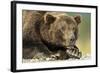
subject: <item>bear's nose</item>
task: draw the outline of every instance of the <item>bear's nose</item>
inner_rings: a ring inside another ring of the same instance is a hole
[[[73,34],[70,39],[71,42],[75,41],[75,36]]]
[[[76,38],[71,38],[70,40],[72,43],[75,39]]]

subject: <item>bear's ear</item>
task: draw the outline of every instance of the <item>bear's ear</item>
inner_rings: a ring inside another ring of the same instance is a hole
[[[81,23],[81,16],[79,15],[75,16],[74,18],[77,23],[77,24]]]
[[[53,16],[49,14],[47,14],[45,20],[46,24],[50,25],[52,23],[55,21],[56,17]]]

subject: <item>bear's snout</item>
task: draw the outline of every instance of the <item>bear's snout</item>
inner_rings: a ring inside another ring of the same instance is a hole
[[[75,41],[75,35],[73,33],[70,37],[70,41],[72,42]]]

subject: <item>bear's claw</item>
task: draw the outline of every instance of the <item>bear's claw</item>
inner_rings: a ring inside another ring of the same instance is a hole
[[[66,53],[68,54],[69,58],[73,58],[80,59],[82,56],[82,52],[80,52],[78,48],[75,46],[69,46],[71,47],[67,47]]]

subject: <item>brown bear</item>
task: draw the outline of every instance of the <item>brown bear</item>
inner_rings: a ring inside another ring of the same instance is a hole
[[[67,59],[74,56],[75,57],[78,58],[80,58],[80,54],[81,54],[75,44],[78,37],[78,25],[79,25],[81,21],[81,17],[79,15],[74,17],[72,16],[67,15],[67,13],[63,12],[53,12],[47,11],[49,12],[43,11],[37,11],[27,10],[23,10],[22,18],[23,22],[22,25],[23,23],[23,29],[22,27],[23,31],[23,58],[26,59],[31,59],[35,57],[37,57],[37,55],[41,57],[41,55],[45,56],[46,57],[52,57],[50,56],[55,57],[56,55],[56,59]],[[74,55],[73,54],[74,51]]]

